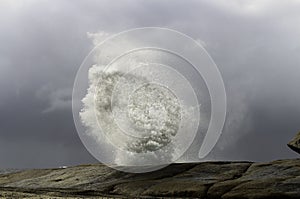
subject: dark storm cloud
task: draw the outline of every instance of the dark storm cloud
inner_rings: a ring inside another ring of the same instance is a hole
[[[14,167],[57,166],[64,163],[71,164],[94,160],[83,147],[76,133],[73,123],[70,105],[70,100],[72,85],[76,70],[84,56],[88,51],[90,44],[86,38],[86,31],[78,30],[75,22],[77,17],[71,12],[65,12],[63,7],[52,4],[40,4],[36,3],[32,4],[16,5],[7,6],[1,14],[1,26],[0,37],[1,43],[0,50],[1,54],[0,81],[1,94],[0,99],[0,124],[1,154],[0,167]]]
[[[300,16],[299,11],[300,5],[295,1],[284,2],[280,1],[231,1],[189,1],[189,3],[181,1],[124,1],[120,2],[110,1],[90,1],[28,1],[22,4],[16,1],[0,1],[0,140],[0,167],[46,167],[95,161],[83,147],[74,128],[70,106],[72,86],[76,72],[83,59],[92,47],[92,43],[87,37],[87,32],[95,32],[102,31],[110,34],[131,28],[143,26],[161,26],[176,29],[204,42],[208,51],[216,62],[223,76],[228,96],[228,117],[223,134],[210,158],[265,160],[276,158],[293,157],[293,153],[286,148],[285,144],[300,128],[300,105],[300,94],[296,89],[300,82],[300,45],[299,32]]]
[[[247,14],[223,24],[219,30],[217,36],[214,41],[217,42],[215,49],[210,49],[213,55],[222,72],[227,89],[229,113],[222,138],[218,145],[223,151],[215,152],[215,155],[219,153],[221,158],[237,159],[264,160],[280,158],[294,157],[296,154],[293,153],[285,146],[289,139],[300,129],[299,125],[300,121],[299,117],[300,109],[299,103],[300,95],[297,91],[297,86],[300,82],[300,60],[297,54],[300,41],[296,34],[299,33],[299,28],[295,25],[295,21],[300,21],[300,16],[296,13],[295,9],[285,5],[281,5],[281,10],[276,5],[271,10],[269,5],[262,13],[247,15]],[[228,17],[237,14],[232,12]]]

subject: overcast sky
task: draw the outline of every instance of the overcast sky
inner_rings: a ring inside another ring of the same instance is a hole
[[[92,39],[88,37],[89,33],[103,32],[111,35],[130,28],[153,26],[172,28],[201,41],[218,66],[225,82],[228,101],[228,115],[222,136],[210,156],[217,159],[266,161],[276,159],[297,157],[297,154],[288,149],[286,144],[300,129],[300,94],[299,90],[300,80],[300,0],[285,1],[279,0],[226,0],[192,1],[130,0],[126,1],[82,0],[75,1],[55,0],[50,1],[36,0],[21,1],[13,0],[0,0],[0,167],[26,168],[31,167],[53,167],[98,162],[87,151],[79,139],[73,122],[71,106],[71,92],[76,73],[81,63],[93,46]]]

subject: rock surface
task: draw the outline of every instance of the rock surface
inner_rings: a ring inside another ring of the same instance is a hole
[[[290,160],[280,160],[267,163],[235,162],[211,162],[193,163],[173,164],[161,170],[149,173],[139,174],[134,174],[117,171],[100,164],[92,165],[84,165],[60,169],[43,169],[29,170],[13,173],[0,175],[0,198],[110,198],[163,198],[161,197],[169,198],[173,197],[182,198],[221,198],[225,199],[230,198],[300,198],[300,159],[294,159]]]
[[[289,147],[296,152],[300,154],[300,131],[288,144]]]

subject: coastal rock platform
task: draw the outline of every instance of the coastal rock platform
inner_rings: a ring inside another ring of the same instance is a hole
[[[165,168],[154,172],[138,174],[128,173],[115,170],[101,164],[85,165],[56,169],[37,169],[21,171],[0,175],[0,198],[201,198],[210,199],[221,198],[225,199],[234,198],[247,198],[251,199],[262,198],[300,198],[300,159],[290,159],[263,163],[241,162],[212,162],[190,163],[180,163],[172,164]]]

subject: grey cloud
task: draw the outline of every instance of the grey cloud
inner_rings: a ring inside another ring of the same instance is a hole
[[[72,102],[71,96],[72,90],[71,88],[64,88],[54,89],[50,86],[45,86],[38,90],[37,89],[36,96],[37,98],[41,100],[44,100],[48,102],[49,106],[45,108],[42,112],[45,113],[53,112],[54,111],[63,110],[69,111],[71,110]]]
[[[96,161],[88,153],[82,145],[74,127],[70,105],[72,86],[79,65],[92,47],[92,41],[87,36],[87,32],[94,33],[99,32],[114,33],[131,28],[146,26],[161,26],[176,29],[204,42],[208,51],[219,67],[225,82],[228,100],[228,118],[221,138],[210,157],[217,159],[242,159],[261,160],[294,157],[294,153],[288,150],[284,144],[300,129],[299,112],[300,93],[296,89],[300,82],[299,52],[300,46],[300,16],[299,12],[300,6],[297,1],[242,1],[191,1],[187,2],[175,1],[124,1],[120,2],[104,1],[66,1],[30,1],[21,5],[15,1],[8,1],[10,6],[5,3],[0,7],[0,155],[0,167],[36,167],[59,166],[63,164],[73,164]]]

